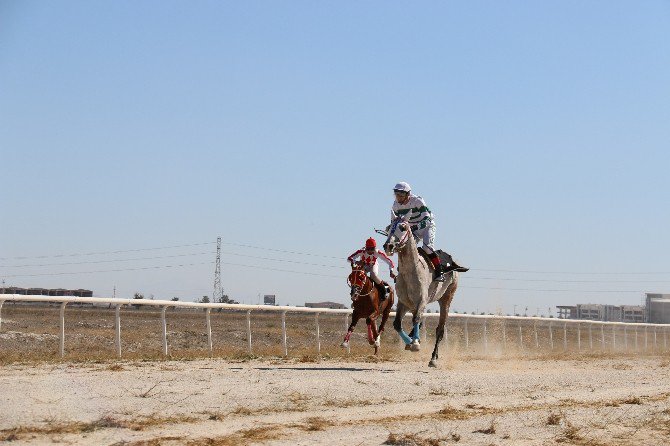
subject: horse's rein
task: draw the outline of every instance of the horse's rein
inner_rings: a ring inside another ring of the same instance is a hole
[[[407,226],[407,231],[406,229],[405,233],[402,238],[398,241],[398,245],[397,250],[398,251],[404,248],[404,247],[407,243],[409,240],[410,235],[411,237],[411,226],[409,222],[405,222]]]
[[[347,277],[347,283],[350,287],[354,289],[355,292],[351,295],[351,299],[355,301],[360,297],[366,296],[370,294],[373,288],[374,287],[370,287],[369,291],[365,294],[361,294],[361,292],[369,280],[370,280],[364,270],[365,269],[356,269],[351,272],[362,272],[365,278],[365,282],[364,282],[363,286],[357,286],[350,282],[349,277]]]

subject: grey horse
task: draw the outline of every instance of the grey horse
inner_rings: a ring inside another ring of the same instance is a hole
[[[438,345],[444,336],[446,320],[450,306],[458,285],[458,272],[452,271],[446,274],[446,281],[433,281],[431,272],[425,260],[418,254],[416,240],[412,235],[410,225],[399,217],[394,220],[387,234],[387,239],[383,246],[387,256],[398,252],[398,267],[399,275],[395,285],[398,302],[395,319],[393,325],[406,345],[406,349],[413,351],[420,351],[419,329],[422,316],[427,304],[438,301],[440,306],[440,315],[438,325],[436,329],[436,340],[429,366],[436,367],[438,358]],[[402,329],[402,319],[408,310],[413,314],[411,337]]]

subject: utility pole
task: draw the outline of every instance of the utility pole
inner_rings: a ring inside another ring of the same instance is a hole
[[[217,247],[216,262],[214,278],[214,284],[213,289],[212,302],[217,303],[222,301],[223,295],[223,290],[221,282],[220,258],[221,244],[221,239],[220,235],[217,239]]]

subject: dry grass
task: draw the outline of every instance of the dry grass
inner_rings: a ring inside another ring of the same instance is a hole
[[[447,440],[440,438],[423,438],[416,434],[401,434],[390,433],[383,445],[404,446],[440,446],[442,442]],[[460,441],[460,436],[457,437]]]
[[[21,426],[14,428],[0,431],[0,441],[10,441],[19,439],[29,435],[37,434],[42,435],[81,434],[109,428],[120,429],[128,429],[136,431],[141,431],[150,428],[169,424],[184,423],[190,423],[198,421],[196,417],[184,416],[164,417],[154,416],[133,418],[132,420],[124,420],[106,416],[91,422],[60,422],[53,420],[47,420],[44,426]]]
[[[495,434],[496,432],[495,422],[496,421],[492,420],[489,426],[485,428],[479,429],[472,432],[474,433],[491,434]]]
[[[266,425],[242,430],[230,435],[215,437],[210,437],[191,440],[186,443],[189,446],[236,446],[279,439],[283,436],[282,429],[274,425]]]
[[[125,371],[126,369],[120,364],[111,364],[104,368],[104,370],[111,371]]]
[[[558,413],[552,412],[548,415],[546,422],[546,425],[555,426],[555,425],[559,425],[564,416],[562,413]]]
[[[324,406],[329,407],[341,408],[354,407],[361,407],[376,404],[369,400],[345,399],[326,399],[324,402]]]
[[[439,418],[450,420],[465,420],[477,415],[472,412],[470,412],[459,409],[454,408],[450,406],[446,406],[438,412]]]
[[[335,423],[322,417],[311,417],[306,420],[306,423],[304,429],[308,431],[322,431],[329,427],[334,425]]]

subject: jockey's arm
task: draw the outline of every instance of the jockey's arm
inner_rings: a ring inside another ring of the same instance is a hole
[[[349,263],[353,263],[357,258],[361,256],[364,251],[365,250],[360,249],[356,251],[347,258],[347,260]]]
[[[395,267],[393,262],[383,251],[379,250],[377,252],[377,258],[378,258],[385,262],[389,267],[392,272],[394,268]]]

